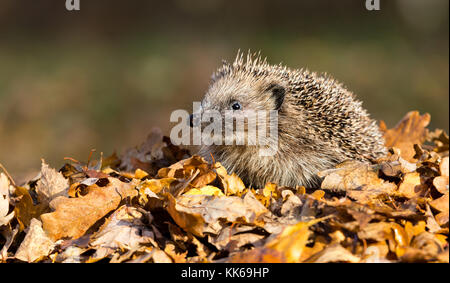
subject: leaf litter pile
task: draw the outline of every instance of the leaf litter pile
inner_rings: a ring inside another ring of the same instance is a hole
[[[264,188],[247,188],[237,174],[231,174],[218,162],[211,164],[181,148],[175,146],[156,129],[141,146],[128,150],[120,156],[114,155],[85,163],[71,159],[58,171],[49,167],[43,159],[40,175],[21,186],[16,184],[4,167],[0,176],[0,262],[177,262],[367,262],[449,262],[449,137],[443,130],[430,131],[426,128],[430,121],[429,114],[420,115],[416,111],[408,113],[394,128],[389,129],[381,122],[389,155],[371,164],[348,161],[318,174],[324,179],[319,189],[281,187],[269,182]]]

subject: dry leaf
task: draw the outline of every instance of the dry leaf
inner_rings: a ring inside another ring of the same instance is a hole
[[[395,177],[407,173],[414,172],[417,168],[416,163],[412,163],[407,161],[400,156],[400,150],[393,148],[393,154],[381,159],[377,160],[381,166],[381,171],[387,176]]]
[[[77,238],[82,236],[92,225],[112,210],[116,208],[123,199],[137,195],[137,191],[135,190],[136,182],[124,183],[114,178],[108,178],[109,184],[105,187],[100,187],[93,185],[90,189],[87,195],[76,198],[57,197],[50,204],[56,211],[41,215],[44,230],[47,232],[51,239],[56,240],[65,237]]]
[[[400,154],[402,158],[408,161],[413,162],[415,161],[414,157],[415,153],[413,145],[416,144],[422,144],[425,140],[427,136],[428,131],[426,128],[430,121],[430,115],[427,113],[421,116],[418,111],[412,111],[407,113],[403,118],[393,129],[385,130],[384,136],[385,140],[385,145],[388,147],[395,147],[401,150]]]
[[[388,239],[393,239],[392,228],[392,224],[388,222],[379,222],[375,223],[370,223],[365,226],[362,230],[358,232],[358,237],[361,239],[367,239],[374,240],[378,242],[387,240]]]
[[[355,161],[348,161],[337,166],[337,169],[333,169],[320,172],[318,176],[325,177],[320,188],[325,189],[339,191],[346,191],[348,196],[362,203],[366,203],[382,195],[393,195],[396,190],[396,185],[392,183],[383,180],[378,177],[378,170],[372,166],[368,164]]]
[[[428,230],[433,233],[439,232],[441,229],[440,225],[437,222],[431,211],[430,207],[427,203],[426,208],[426,214],[427,220],[426,221]]]
[[[348,161],[318,174],[324,178],[322,188],[280,187],[275,183],[266,183],[264,188],[246,188],[240,177],[234,173],[229,174],[219,162],[209,163],[199,156],[188,157],[185,151],[171,144],[170,139],[155,131],[142,145],[108,161],[80,162],[72,159],[73,164],[65,164],[60,174],[43,163],[41,175],[22,186],[11,186],[5,176],[0,176],[0,218],[6,219],[0,228],[2,248],[0,252],[0,260],[10,262],[26,261],[63,262],[181,262],[191,263],[218,262],[448,262],[448,137],[441,129],[428,133],[426,129],[427,117],[412,112],[393,130],[385,130],[388,143],[394,144],[387,156],[366,163]],[[56,248],[46,251],[45,236],[51,242],[58,239]],[[65,192],[70,185],[70,197],[54,196]],[[404,154],[414,152],[413,160],[406,160]],[[24,240],[22,230],[31,224]],[[326,218],[331,218],[315,226],[311,225]],[[10,226],[17,221],[16,229],[12,231]],[[432,144],[422,144],[424,137]],[[44,241],[42,247],[34,242]],[[43,228],[37,222],[40,216]],[[16,252],[16,259],[10,251]]]
[[[60,196],[68,196],[69,183],[67,179],[65,179],[63,175],[55,170],[51,168],[42,160],[41,171],[41,179],[37,182],[36,191],[40,202],[48,204],[53,198]]]
[[[444,195],[449,193],[449,157],[444,157],[441,161],[439,165],[440,176],[435,177],[433,180],[433,184],[438,191]]]
[[[414,173],[409,173],[405,174],[403,180],[399,186],[398,190],[400,195],[405,196],[403,197],[411,198],[415,197],[421,193],[423,189],[421,185],[421,181],[420,174],[417,172],[412,172]]]
[[[364,250],[363,258],[361,262],[366,263],[386,263],[391,262],[391,261],[387,259],[388,254],[389,252],[389,248],[384,240],[383,242],[378,242],[374,244],[369,245],[365,251]]]
[[[42,228],[42,222],[34,218],[31,221],[31,222],[26,235],[15,255],[17,259],[28,262],[33,262],[39,259],[48,255],[54,247],[55,243],[50,239]]]
[[[163,251],[157,248],[154,248],[151,253],[151,259],[153,259],[153,262],[156,263],[172,263],[172,259]]]
[[[221,178],[223,186],[227,195],[238,195],[244,191],[245,190],[245,186],[242,180],[234,173],[230,174],[232,175],[222,175]]]
[[[195,188],[192,189],[183,194],[186,195],[201,195],[220,196],[225,196],[222,191],[218,188],[213,186],[208,185],[199,189]]]
[[[300,222],[296,224],[286,227],[281,233],[277,235],[264,246],[267,248],[272,249],[277,251],[283,254],[287,262],[299,262],[301,258],[309,237],[311,234],[309,227],[328,218],[328,217],[316,219],[308,222]]]
[[[334,244],[327,247],[316,254],[313,255],[304,262],[311,263],[316,263],[339,262],[346,262],[355,263],[360,261],[360,258],[354,255],[342,246],[338,244]]]
[[[164,248],[164,252],[172,258],[175,263],[184,263],[186,262],[186,258],[188,251],[187,251],[183,253],[177,253],[173,244],[167,244],[165,250]]]
[[[265,245],[268,248],[270,248],[284,254],[287,262],[299,262],[308,239],[310,234],[309,227],[312,223],[304,222],[300,222],[288,227],[283,230],[281,234],[274,239]]]
[[[21,231],[30,225],[31,219],[35,218],[39,218],[40,215],[48,210],[48,204],[42,204],[34,205],[32,198],[29,192],[26,188],[20,187],[16,187],[14,195],[20,200],[15,205],[14,211],[17,219],[20,225],[20,229]]]
[[[106,222],[92,238],[90,246],[95,249],[102,249],[107,252],[102,254],[102,258],[112,253],[117,249],[121,249],[134,250],[138,249],[141,244],[154,243],[154,233],[142,222],[144,217],[136,208],[124,205],[119,208],[110,216]],[[98,258],[98,256],[94,254],[93,258]]]
[[[448,212],[449,210],[449,195],[448,193],[443,196],[430,202],[430,205],[434,208],[442,212]]]
[[[237,253],[231,256],[228,262],[233,263],[285,263],[286,261],[285,257],[284,257],[283,253],[273,249],[264,247],[259,248],[255,248],[255,249],[240,253]]]
[[[226,197],[219,197],[203,195],[182,195],[176,199],[169,195],[169,202],[168,211],[176,223],[182,228],[196,235],[201,236],[206,232],[217,234],[222,227],[219,220],[225,220],[229,222],[239,221],[250,224],[257,224],[259,216],[267,212],[267,209],[257,201],[250,191],[242,198],[234,196]]]
[[[234,225],[222,229],[219,235],[215,237],[210,236],[209,242],[216,246],[220,250],[226,250],[232,252],[239,250],[242,246],[250,244],[253,245],[257,245],[266,236],[254,233],[254,227],[248,226],[240,226]]]

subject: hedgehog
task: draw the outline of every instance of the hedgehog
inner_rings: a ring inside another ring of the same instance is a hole
[[[201,112],[214,109],[223,115],[226,110],[238,111],[247,110],[278,110],[278,125],[277,150],[272,156],[260,156],[256,145],[227,145],[221,144],[201,145],[198,154],[210,161],[219,161],[230,172],[236,173],[247,186],[261,188],[270,182],[283,186],[291,187],[302,186],[313,188],[320,185],[321,179],[316,173],[331,168],[348,159],[369,162],[381,157],[387,153],[381,132],[377,124],[362,106],[362,102],[357,100],[354,94],[329,75],[312,72],[306,69],[291,69],[281,64],[275,65],[269,64],[266,58],[262,59],[260,53],[248,53],[244,61],[244,53],[238,52],[235,60],[231,64],[226,61],[213,73],[209,87],[201,103]],[[191,127],[199,126],[192,123],[193,115],[190,116]]]

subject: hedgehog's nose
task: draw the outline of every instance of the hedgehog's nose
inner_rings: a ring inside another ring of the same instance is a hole
[[[189,125],[192,129],[194,125],[193,124],[193,114],[190,114],[189,119]]]

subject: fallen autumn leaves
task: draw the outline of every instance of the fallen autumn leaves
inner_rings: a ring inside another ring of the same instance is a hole
[[[449,262],[448,234],[449,202],[449,138],[441,129],[430,133],[427,128],[431,116],[411,112],[394,128],[389,130],[381,123],[387,146],[391,148],[389,155],[371,164],[348,161],[319,174],[324,179],[320,188],[313,189],[280,187],[269,182],[264,188],[247,188],[238,176],[226,171],[220,163],[210,164],[173,145],[158,131],[154,131],[141,146],[129,150],[119,157],[115,155],[86,164],[75,161],[67,164],[57,172],[43,161],[40,175],[20,187],[5,172],[0,175],[0,262],[94,262],[98,261],[113,262]]]

